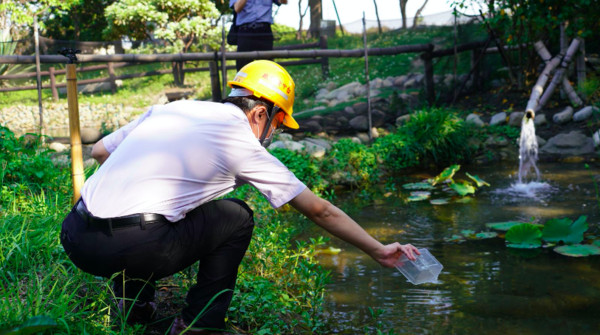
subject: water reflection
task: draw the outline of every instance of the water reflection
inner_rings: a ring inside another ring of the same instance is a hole
[[[344,251],[336,255],[321,255],[319,259],[325,267],[332,271],[333,282],[329,287],[327,313],[339,323],[338,333],[373,333],[377,328],[404,334],[600,334],[600,256],[584,258],[571,258],[559,255],[548,249],[538,249],[526,254],[506,248],[503,239],[498,238],[457,244],[443,241],[447,237],[466,229],[478,231],[487,230],[484,223],[510,221],[533,221],[543,223],[551,218],[588,216],[589,231],[598,234],[600,215],[592,173],[581,165],[555,164],[541,164],[543,180],[539,185],[529,185],[532,196],[515,191],[515,177],[511,176],[514,166],[496,166],[488,168],[466,168],[469,173],[476,174],[492,185],[478,190],[469,202],[436,206],[425,201],[405,204],[400,198],[390,197],[349,213],[373,235],[384,242],[400,241],[429,249],[444,266],[436,284],[411,285],[396,269],[383,269],[357,249],[333,238],[330,243]],[[369,308],[383,311],[382,315],[374,321]]]

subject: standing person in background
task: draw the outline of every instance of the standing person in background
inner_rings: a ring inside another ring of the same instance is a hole
[[[276,5],[287,4],[287,0],[230,0],[229,5],[237,14],[236,23],[238,27],[237,48],[237,52],[250,51],[265,51],[272,50],[274,37],[272,32],[271,25],[273,23],[272,12],[272,4]],[[251,62],[253,59],[237,59],[236,64],[237,72],[245,65]]]

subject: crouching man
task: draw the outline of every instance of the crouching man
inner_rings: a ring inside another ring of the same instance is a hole
[[[187,334],[205,334],[209,331],[224,330],[226,312],[230,303],[239,265],[250,243],[254,225],[252,210],[242,200],[221,198],[239,186],[248,183],[259,190],[275,209],[288,203],[311,220],[335,236],[358,247],[383,266],[391,268],[402,254],[413,260],[418,251],[413,245],[395,243],[384,245],[373,238],[345,213],[329,202],[316,196],[265,148],[280,127],[299,128],[292,116],[295,84],[287,71],[273,61],[259,60],[244,66],[228,84],[233,90],[223,102],[179,101],[152,107],[139,118],[114,132],[95,144],[91,153],[101,166],[83,185],[81,198],[63,221],[61,241],[67,254],[76,266],[88,273],[109,278],[118,273],[112,283],[121,308],[129,317],[128,322],[146,322],[151,321],[156,309],[154,302],[156,280],[179,272],[199,261],[197,281],[187,294],[186,305],[171,327],[171,334],[178,334],[188,327]],[[199,316],[209,301],[211,305]]]

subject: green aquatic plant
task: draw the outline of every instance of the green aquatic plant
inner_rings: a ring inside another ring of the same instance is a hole
[[[549,220],[544,224],[532,223],[534,222],[527,223],[515,221],[486,223],[486,227],[503,232],[506,232],[504,236],[507,248],[515,249],[537,249],[543,247],[551,247],[556,252],[562,255],[573,257],[582,257],[594,255],[600,255],[600,240],[593,240],[597,237],[587,235],[589,240],[585,241],[585,233],[588,229],[587,216],[583,215],[574,221],[568,218],[554,218]],[[461,243],[467,240],[477,239],[473,236],[479,236],[482,238],[490,238],[502,235],[492,232],[482,232],[478,233],[463,230],[460,234],[455,234],[444,240],[447,242]]]
[[[403,188],[411,191],[408,201],[420,201],[430,199],[433,193],[443,194],[442,198],[431,199],[430,203],[434,205],[442,205],[447,204],[453,199],[448,197],[447,190],[453,190],[460,198],[455,202],[465,199],[465,196],[476,193],[476,187],[489,186],[489,184],[478,177],[466,173],[467,176],[476,183],[474,184],[467,180],[459,180],[455,181],[453,178],[460,169],[460,165],[456,164],[446,168],[437,176],[421,182],[403,184]],[[443,187],[447,185],[447,188]]]

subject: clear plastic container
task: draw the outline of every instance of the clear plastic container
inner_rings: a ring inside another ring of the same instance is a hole
[[[406,277],[408,281],[415,285],[418,285],[424,283],[433,283],[437,282],[437,278],[443,267],[439,261],[425,248],[418,249],[421,254],[417,256],[416,261],[411,261],[404,255],[401,257],[395,267]]]

